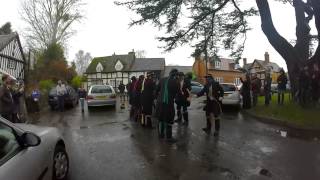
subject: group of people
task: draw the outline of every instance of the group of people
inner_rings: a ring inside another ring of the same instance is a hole
[[[252,105],[253,107],[257,105],[259,95],[261,94],[262,86],[263,88],[263,93],[265,97],[265,104],[267,107],[270,103],[272,95],[272,87],[271,89],[272,79],[270,73],[266,73],[265,78],[263,83],[262,85],[261,79],[256,75],[258,74],[253,74],[251,77],[250,74],[246,74],[245,78],[240,78],[240,79],[242,83],[241,94],[243,98],[243,108],[246,109],[250,109]],[[288,79],[283,69],[280,69],[280,74],[277,79],[278,102],[279,106],[284,104],[284,96],[286,89],[288,81]]]
[[[131,82],[128,85],[129,103],[131,106],[130,117],[136,121],[141,123],[142,126],[146,126],[147,127],[152,128],[152,121],[151,117],[152,115],[152,111],[154,108],[154,101],[155,97],[156,83],[152,72],[148,72],[146,78],[144,75],[140,75],[138,79],[134,76],[131,78]]]
[[[169,76],[162,79],[157,83],[155,82],[152,72],[147,73],[147,78],[143,74],[137,79],[136,77],[132,77],[128,86],[129,102],[131,106],[130,116],[135,122],[140,122],[142,126],[153,128],[152,117],[153,109],[155,109],[158,120],[157,124],[158,128],[159,138],[172,142],[176,141],[172,135],[172,127],[175,122],[182,125],[188,126],[189,122],[188,108],[191,103],[191,82],[192,76],[186,75],[182,72],[178,72],[178,70],[174,69],[170,72]],[[207,82],[202,91],[197,94],[198,97],[202,96],[206,93],[207,97],[206,105],[204,109],[207,117],[207,126],[203,129],[207,134],[211,133],[211,126],[213,119],[215,122],[215,130],[214,135],[218,137],[220,128],[220,121],[219,116],[222,112],[221,107],[221,102],[224,94],[223,89],[218,82],[214,81],[214,78],[210,75],[206,76]],[[177,119],[174,118],[177,114]]]
[[[315,106],[319,105],[320,95],[320,80],[319,82],[320,76],[320,63],[313,63],[315,64],[305,66],[300,68],[299,80],[299,84],[300,90],[299,88],[295,96],[299,98],[296,99],[304,106],[311,103],[314,107]]]
[[[23,84],[19,83],[13,78],[6,74],[2,76],[2,84],[0,88],[0,115],[6,119],[14,123],[18,123],[21,122],[20,113],[20,99],[23,95],[24,89]]]

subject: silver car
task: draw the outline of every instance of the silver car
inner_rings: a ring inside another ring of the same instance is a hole
[[[222,102],[223,105],[234,105],[240,107],[241,102],[241,98],[240,93],[237,86],[231,83],[220,83],[224,91],[224,96]]]
[[[88,107],[97,106],[116,106],[116,93],[113,87],[109,85],[92,85],[88,91],[87,102]]]
[[[0,117],[0,179],[7,180],[66,180],[69,169],[69,161],[65,146],[64,140],[56,128],[38,127],[38,126],[23,124],[13,124],[6,120]]]

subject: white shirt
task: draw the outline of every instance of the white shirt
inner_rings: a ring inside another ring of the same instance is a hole
[[[67,92],[67,90],[64,84],[60,84],[62,85],[57,85],[56,90],[57,90],[57,94],[58,96],[62,96],[66,94]]]

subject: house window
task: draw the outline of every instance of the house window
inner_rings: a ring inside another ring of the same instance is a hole
[[[215,81],[220,82],[218,83],[223,83],[223,77],[215,77]]]
[[[116,86],[116,80],[112,79],[111,81],[110,79],[110,85],[115,88]]]
[[[221,67],[221,62],[219,61],[215,61],[215,67],[216,69],[220,69]]]
[[[8,63],[8,68],[12,69],[16,69],[16,66],[17,62],[13,60],[9,60]]]
[[[237,85],[241,84],[240,78],[235,78],[234,83]]]

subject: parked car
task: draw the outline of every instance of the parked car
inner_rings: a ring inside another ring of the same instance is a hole
[[[224,97],[222,101],[222,104],[225,105],[234,105],[240,107],[241,103],[241,97],[240,92],[236,85],[231,83],[220,83],[224,91]]]
[[[0,117],[0,179],[7,180],[66,180],[69,169],[69,161],[64,140],[56,128],[40,127],[34,125],[20,124],[14,124]]]
[[[87,102],[88,107],[97,106],[111,106],[115,107],[116,105],[116,93],[113,87],[109,85],[92,85],[88,91]]]
[[[65,102],[64,100],[65,106],[74,107],[78,104],[79,100],[78,93],[70,86],[66,85],[67,93],[65,96]],[[50,106],[51,110],[54,110],[58,108],[58,99],[56,87],[54,87],[49,91],[49,95],[48,102]]]
[[[191,89],[192,87],[191,93],[193,94],[197,94],[203,89],[203,85],[198,82],[194,81],[191,81]]]

